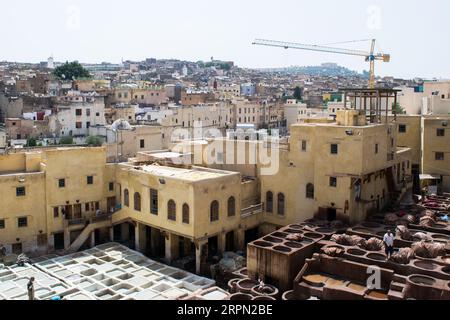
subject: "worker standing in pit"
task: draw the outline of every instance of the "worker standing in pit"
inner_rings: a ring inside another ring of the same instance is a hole
[[[34,293],[35,295],[34,286],[34,282],[35,278],[33,277],[31,277],[27,285],[27,288],[29,300],[34,300]]]

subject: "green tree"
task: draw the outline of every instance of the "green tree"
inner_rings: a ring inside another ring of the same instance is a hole
[[[58,79],[67,80],[73,80],[79,78],[90,78],[91,76],[89,72],[89,71],[82,67],[80,63],[79,63],[75,61],[71,63],[67,62],[63,65],[56,68],[53,73]]]
[[[295,86],[293,97],[294,95],[294,98],[298,100],[302,100],[302,92],[301,88],[297,86],[296,88]]]
[[[88,144],[90,146],[95,146],[97,147],[102,145],[103,143],[103,141],[101,137],[97,136],[89,136],[86,140],[86,144]]]
[[[27,141],[27,147],[35,147],[37,146],[37,142],[36,139],[32,138],[29,138]]]
[[[59,143],[61,145],[72,145],[74,143],[73,138],[69,136],[64,136],[66,137],[61,137]]]
[[[395,114],[406,114],[406,112],[401,106],[399,103],[395,104],[393,103],[392,105],[392,109]]]

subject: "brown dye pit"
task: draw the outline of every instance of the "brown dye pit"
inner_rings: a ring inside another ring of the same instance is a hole
[[[331,278],[329,278],[326,282],[327,285],[334,286],[340,286],[344,285],[345,281],[337,279]]]
[[[252,299],[256,301],[263,300],[272,300],[270,301],[276,300],[275,298],[268,296],[258,296]]]
[[[245,279],[237,282],[237,285],[242,288],[246,289],[250,289],[254,287],[254,286],[258,284],[258,282],[249,279]]]
[[[433,270],[437,268],[437,267],[434,263],[427,261],[415,261],[413,264],[417,267],[428,270]]]
[[[297,234],[298,232],[299,234],[299,230],[295,229],[288,228],[288,229],[283,230],[284,232]]]
[[[248,294],[238,293],[236,294],[234,294],[230,296],[230,300],[232,301],[237,300],[252,300],[253,298],[252,296]]]
[[[292,251],[292,249],[288,247],[282,246],[277,246],[273,248],[276,251],[282,252],[284,253],[288,253]]]
[[[361,224],[363,227],[368,228],[375,229],[373,228],[378,228],[381,226],[377,223],[371,222],[365,222]]]
[[[362,250],[358,249],[355,249],[351,248],[353,249],[348,249],[347,252],[349,254],[357,256],[363,256],[366,252]]]
[[[386,300],[388,297],[389,296],[385,293],[378,291],[372,291],[367,295],[373,298]]]
[[[314,233],[308,232],[310,233],[305,233],[304,236],[312,239],[318,239],[322,237],[320,234]]]
[[[409,277],[409,280],[414,283],[420,285],[432,286],[436,281],[433,278],[425,276],[419,275],[414,275]]]
[[[449,241],[450,239],[450,237],[445,235],[439,235],[435,234],[431,236],[433,237],[432,238],[436,240]]]
[[[381,232],[377,232],[376,235],[380,236],[384,236],[386,232],[382,231]]]
[[[447,225],[437,223],[433,225],[434,228],[443,229],[447,227]]]
[[[386,259],[386,257],[384,255],[375,253],[371,253],[367,255],[367,258],[378,261],[385,261]]]
[[[271,247],[273,244],[270,243],[265,241],[257,241],[253,243],[255,244],[254,245],[267,248],[267,247]]]
[[[293,224],[295,225],[290,225],[290,228],[295,229],[302,229],[302,226],[301,225]]]
[[[311,275],[303,276],[304,280],[314,285],[318,285],[322,284],[322,285],[326,283],[326,281],[330,278],[320,274],[309,274]]]
[[[366,289],[366,287],[358,284],[356,283],[351,282],[347,287],[355,291],[362,292],[364,292]]]
[[[282,241],[284,240],[280,239],[274,237],[268,236],[264,238],[263,239],[263,240],[274,243],[279,243],[284,242]]]
[[[296,249],[304,247],[303,246],[303,245],[299,243],[295,242],[286,242],[284,245],[288,247]]]
[[[443,269],[442,267],[442,272],[447,273],[445,274],[450,274],[450,267],[444,267]]]
[[[287,233],[279,232],[276,232],[272,233],[272,236],[280,238],[284,238],[288,235]],[[299,232],[297,231],[297,233],[301,233]]]
[[[371,234],[371,230],[370,230],[366,228],[357,227],[352,229],[354,232],[365,233]]]
[[[324,233],[326,234],[335,232],[334,231],[334,230],[327,228],[319,228],[315,230],[316,232],[320,233]]]

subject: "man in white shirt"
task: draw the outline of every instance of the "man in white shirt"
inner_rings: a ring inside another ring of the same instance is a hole
[[[388,259],[390,258],[394,251],[394,247],[393,246],[395,237],[391,230],[387,230],[389,231],[384,235],[383,240],[383,241],[385,245],[385,251]]]

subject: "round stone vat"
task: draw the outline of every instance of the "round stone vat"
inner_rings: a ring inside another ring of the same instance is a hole
[[[292,249],[288,247],[284,246],[276,246],[272,248],[274,249],[273,250],[284,253],[288,253],[292,251]]]
[[[413,263],[413,265],[419,268],[425,269],[428,270],[435,270],[437,267],[437,265],[430,261],[418,260]]]
[[[450,275],[450,267],[448,266],[444,267],[443,266],[442,271],[443,273],[448,274]]]
[[[350,229],[355,232],[364,233],[372,234],[371,233],[373,232],[370,229],[361,227],[357,227]]]
[[[272,301],[277,300],[273,297],[269,296],[257,296],[252,299],[252,300],[257,301]]]
[[[275,232],[271,234],[272,236],[280,238],[284,238],[289,234],[282,232]],[[295,233],[300,233],[302,232],[298,232],[298,231]]]
[[[352,255],[353,256],[358,256],[360,257],[366,254],[366,251],[359,249],[353,248],[349,248],[351,249],[347,249],[347,253]]]
[[[380,224],[373,222],[365,222],[361,223],[361,225],[362,227],[371,229],[375,229],[380,227]]]
[[[318,234],[319,233],[307,232],[309,233],[305,233],[304,236],[308,238],[314,239],[318,239],[322,238],[322,235]]]
[[[259,284],[260,283],[256,281],[251,279],[243,279],[238,281],[237,281],[235,285],[235,292],[238,293],[242,293],[251,294],[252,290],[252,288]]]
[[[263,238],[263,240],[274,243],[280,243],[284,241],[281,239],[270,236],[267,236]]]
[[[228,281],[228,286],[229,292],[233,294],[234,293],[236,293],[236,283],[242,279],[238,278],[234,278],[236,279],[232,279]]]
[[[334,230],[329,228],[321,227],[316,229],[315,228],[315,232],[326,234],[334,233]]]
[[[433,285],[437,282],[436,281],[434,278],[428,276],[422,275],[412,275],[408,277],[408,280],[412,283],[418,285],[432,286]]]
[[[450,237],[446,235],[434,234],[431,237],[435,240],[442,241],[447,242],[445,241],[450,241]]]
[[[234,301],[251,300],[253,299],[253,296],[249,295],[251,294],[241,293],[233,293],[229,298],[229,300]]]
[[[279,290],[275,287],[271,285],[266,285],[261,288],[260,287],[258,284],[257,286],[253,287],[251,293],[252,295],[257,296],[268,296],[274,298],[274,300],[278,298],[279,292]]]
[[[261,247],[268,248],[273,246],[273,244],[269,242],[265,241],[257,241],[253,243],[255,245]]]
[[[282,296],[282,300],[286,301],[291,300],[295,300],[294,294],[293,290],[288,291],[284,292]]]
[[[290,242],[285,242],[284,245],[290,248],[297,249],[301,248],[304,246],[301,243],[289,241]]]
[[[367,258],[378,261],[384,261],[386,260],[386,256],[382,254],[378,253],[369,253],[367,256]]]
[[[301,230],[302,228],[302,226],[297,224],[292,224],[294,225],[290,225],[289,228],[294,229]]]
[[[298,229],[288,228],[282,231],[285,231],[283,232],[298,234],[299,232],[299,230]]]

